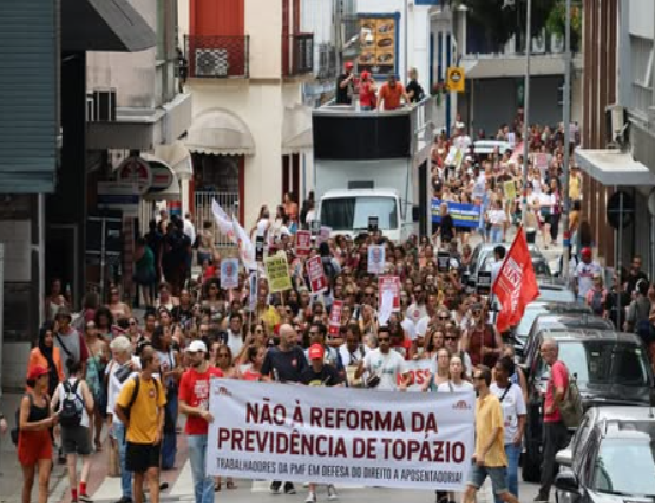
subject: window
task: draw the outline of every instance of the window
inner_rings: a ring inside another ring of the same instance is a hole
[[[600,449],[595,465],[593,489],[603,493],[621,495],[638,495],[650,498],[655,497],[655,443],[655,439],[652,432],[635,432],[625,438],[610,438],[603,440]]]
[[[630,37],[630,62],[631,68],[632,98],[631,108],[646,114],[652,103],[652,89],[653,79],[652,70],[654,53],[653,41],[632,35]]]
[[[379,230],[389,230],[398,228],[398,213],[396,199],[392,197],[364,196],[346,197],[324,199],[321,203],[320,215],[322,224],[331,228],[335,231],[364,230],[368,229],[368,216],[379,216]]]

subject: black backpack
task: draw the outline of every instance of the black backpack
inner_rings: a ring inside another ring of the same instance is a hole
[[[62,427],[67,428],[75,427],[80,425],[82,417],[84,404],[77,393],[78,386],[80,381],[78,380],[71,385],[70,380],[66,380],[62,383],[64,391],[64,399],[59,405],[59,422]]]

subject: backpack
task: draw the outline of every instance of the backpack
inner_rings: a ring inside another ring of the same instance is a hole
[[[594,290],[590,302],[590,306],[593,312],[598,315],[602,314],[604,307],[605,295],[605,291]]]
[[[564,396],[562,401],[559,405],[559,409],[563,422],[567,428],[575,428],[579,426],[584,413],[581,396],[577,384],[577,376],[569,374],[568,385],[565,390]]]
[[[81,422],[83,410],[83,405],[82,401],[77,393],[78,386],[80,381],[78,380],[71,385],[70,381],[68,379],[62,383],[64,392],[64,398],[59,407],[59,422],[62,427],[69,428],[79,426]]]

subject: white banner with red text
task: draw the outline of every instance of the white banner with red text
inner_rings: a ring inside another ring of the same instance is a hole
[[[209,429],[207,471],[208,475],[250,479],[261,479],[332,484],[460,491],[465,488],[474,448],[474,393],[412,393],[344,388],[319,388],[292,384],[260,383],[234,380],[214,379],[211,384],[210,411],[215,419]]]

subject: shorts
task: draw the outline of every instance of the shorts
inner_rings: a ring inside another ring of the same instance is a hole
[[[125,470],[137,473],[143,473],[152,468],[158,468],[159,466],[161,444],[148,444],[134,443],[129,441],[126,443],[125,464]]]
[[[502,494],[507,492],[508,490],[506,486],[506,467],[493,467],[479,466],[474,462],[471,472],[471,479],[467,485],[472,486],[478,489],[484,484],[487,476],[491,479],[492,487],[493,494]]]
[[[87,456],[91,454],[92,450],[91,437],[91,433],[89,428],[84,426],[71,427],[61,428],[61,441],[64,453],[67,454],[77,454],[83,456]]]

